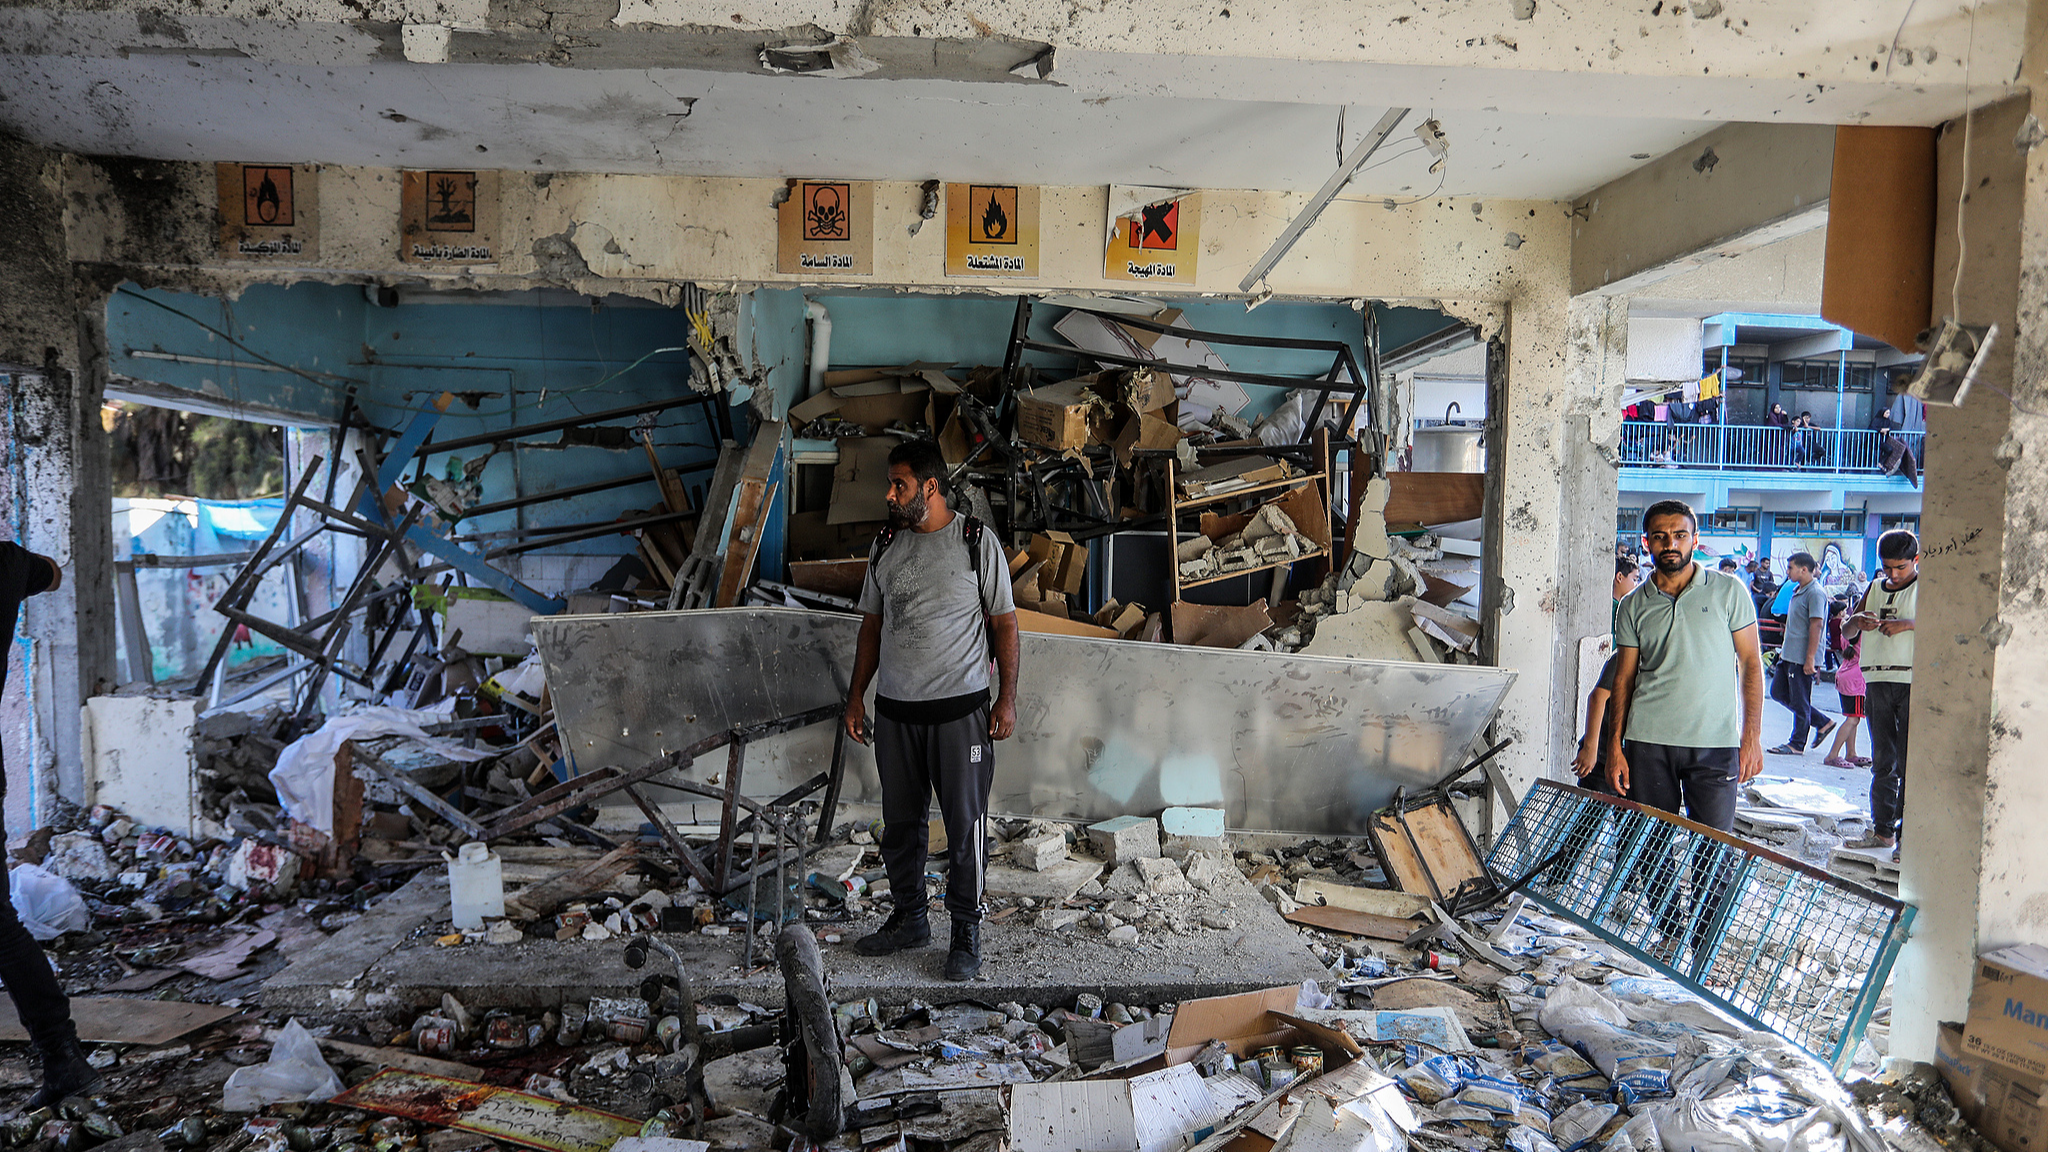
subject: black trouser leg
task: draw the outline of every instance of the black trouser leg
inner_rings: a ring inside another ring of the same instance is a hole
[[[42,948],[21,923],[11,899],[11,887],[6,867],[0,864],[0,978],[17,1009],[18,1016],[35,1046],[46,1051],[55,1043],[72,1036],[73,1028],[67,999]],[[0,765],[0,799],[4,799],[4,765]]]
[[[1630,772],[1630,799],[1723,831],[1732,830],[1738,787],[1737,750],[1733,748],[1696,749],[1636,742],[1626,746]],[[1650,830],[1641,858],[1651,869],[1645,891],[1654,912],[1657,931],[1669,940],[1687,931],[1687,913],[1677,882],[1682,868],[1672,849],[1676,828],[1660,823]],[[1726,901],[1725,882],[1706,862],[1714,854],[1708,845],[1700,844],[1682,870],[1690,874],[1695,894],[1702,897],[1692,935],[1695,946],[1703,938],[1700,926],[1710,924]]]
[[[989,709],[985,706],[966,717],[936,725],[905,725],[879,717],[876,722],[876,759],[883,790],[884,832],[880,842],[893,893],[909,893],[922,900],[928,848],[928,811],[935,790],[948,838],[949,873],[945,903],[953,918],[980,921],[986,867],[987,806],[993,778],[993,742],[988,738]],[[897,907],[907,904],[902,896],[896,896]]]
[[[1873,776],[1871,792],[1873,831],[1878,836],[1897,837],[1903,811],[1903,785],[1907,754],[1907,733],[1910,710],[1910,684],[1877,681],[1868,683],[1865,703],[1870,725]]]
[[[878,844],[889,879],[892,901],[897,909],[923,909],[927,898],[925,878],[929,842],[927,817],[931,790],[925,746],[930,728],[918,725],[904,725],[877,715],[874,722],[875,757],[882,790],[883,828]]]

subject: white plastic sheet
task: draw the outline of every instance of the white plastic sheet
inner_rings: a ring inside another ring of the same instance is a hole
[[[34,938],[40,941],[52,940],[68,932],[85,930],[91,926],[91,914],[78,890],[67,880],[35,864],[23,863],[12,869],[9,874],[11,900],[20,920]]]
[[[328,719],[320,728],[285,747],[268,777],[276,789],[281,803],[292,817],[327,834],[334,833],[332,803],[335,758],[344,742],[351,740],[397,735],[414,738],[449,759],[471,762],[489,758],[495,752],[466,748],[458,742],[430,737],[421,726],[446,718],[442,713],[373,706]]]
[[[327,1101],[345,1090],[342,1081],[322,1057],[317,1041],[294,1017],[278,1035],[267,1063],[238,1069],[225,1081],[223,1106],[227,1111],[254,1112],[274,1103]]]

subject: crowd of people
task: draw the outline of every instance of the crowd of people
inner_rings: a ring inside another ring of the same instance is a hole
[[[1767,756],[1802,756],[1828,742],[1825,763],[1838,768],[1868,767],[1872,773],[1870,831],[1847,847],[1899,851],[1916,608],[1919,541],[1912,531],[1890,529],[1877,540],[1882,576],[1860,587],[1851,579],[1832,598],[1821,582],[1822,564],[1803,550],[1787,557],[1785,581],[1777,580],[1767,555],[1742,564],[1729,556],[1710,566],[1696,559],[1698,519],[1686,502],[1666,499],[1644,510],[1641,541],[1653,564],[1645,580],[1630,557],[1617,556],[1612,620],[1615,649],[1587,700],[1586,729],[1573,765],[1582,787],[1607,792],[1725,831],[1732,831],[1740,787],[1763,770]],[[1713,917],[1696,915],[1689,931],[1677,896],[1666,894],[1659,913],[1660,954],[1674,964]],[[1767,695],[1793,713],[1793,732],[1784,744],[1765,750],[1761,731]],[[1842,715],[1833,718],[1813,704],[1813,684],[1831,667]],[[1856,756],[1857,729],[1868,721],[1871,757]],[[1775,652],[1769,651],[1759,622],[1780,622]],[[1711,878],[1694,877],[1694,900],[1713,899]],[[1676,874],[1651,877],[1652,891],[1673,889]]]
[[[1725,463],[1767,468],[1824,468],[1845,455],[1835,430],[1818,425],[1811,410],[1793,414],[1774,402],[1762,425],[1730,425],[1734,428],[1762,429],[1761,435],[1720,438],[1705,427],[1721,424],[1721,397],[1690,401],[1675,393],[1661,400],[1646,399],[1623,408],[1623,420],[1630,425],[1653,425],[1664,430],[1624,436],[1624,456],[1660,467],[1678,467],[1687,463]],[[1910,445],[1898,433],[1889,412],[1880,410],[1868,426],[1879,438],[1872,466],[1883,475],[1903,475],[1917,487],[1919,470]]]

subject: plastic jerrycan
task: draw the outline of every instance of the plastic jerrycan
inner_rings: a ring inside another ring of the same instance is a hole
[[[485,917],[504,917],[504,895],[501,860],[482,841],[461,844],[457,857],[442,853],[448,867],[453,922],[456,929],[482,929]]]

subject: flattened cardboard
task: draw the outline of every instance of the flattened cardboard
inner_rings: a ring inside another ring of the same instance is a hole
[[[1963,1054],[1998,1064],[2035,1078],[2048,1078],[2048,947],[2024,943],[1979,954],[1968,1016],[1964,1027]]]
[[[1235,649],[1273,625],[1265,599],[1260,598],[1251,605],[1242,607],[1214,606],[1178,601],[1171,605],[1174,642],[1181,645]]]
[[[1016,617],[1020,631],[1047,634],[1065,635],[1099,639],[1118,639],[1118,632],[1083,621],[1071,620],[1035,610],[1020,604]]]
[[[90,1042],[158,1045],[237,1014],[237,1009],[208,1004],[115,997],[71,997],[70,1008],[80,1039]],[[19,1042],[29,1039],[10,998],[0,998],[0,1040]]]
[[[840,462],[835,468],[832,495],[826,518],[827,526],[887,519],[887,456],[897,442],[892,438],[851,438],[840,441]]]

